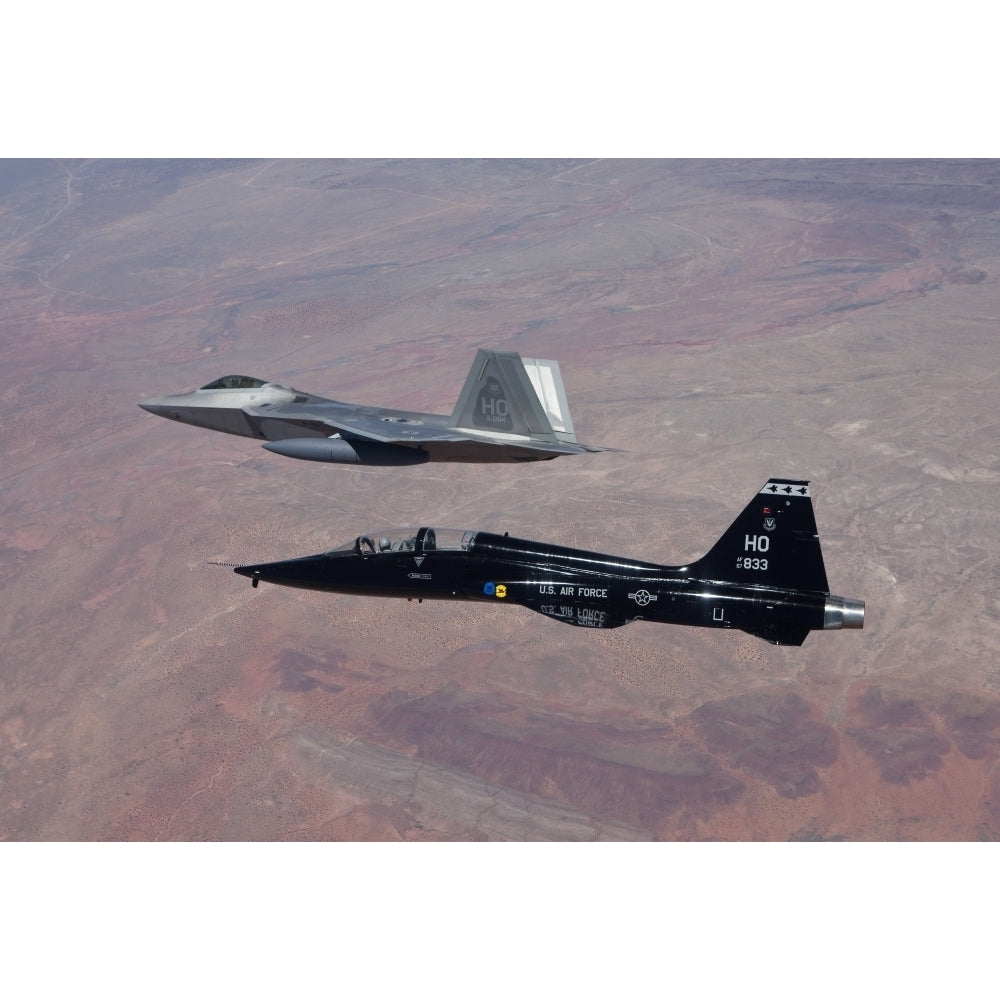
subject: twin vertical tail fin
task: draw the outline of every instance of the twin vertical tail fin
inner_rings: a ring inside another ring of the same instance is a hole
[[[480,349],[452,415],[452,426],[479,433],[508,434],[526,436],[542,442],[577,444],[558,364],[551,360],[522,358],[518,353],[489,351]]]
[[[770,479],[705,556],[691,568],[699,578],[710,581],[753,585],[830,594],[808,482],[779,479]]]

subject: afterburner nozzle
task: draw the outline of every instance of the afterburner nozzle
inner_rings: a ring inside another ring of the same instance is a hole
[[[863,601],[830,595],[826,598],[823,629],[863,629],[865,613],[865,605]]]

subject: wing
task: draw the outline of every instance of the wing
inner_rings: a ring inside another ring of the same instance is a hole
[[[419,451],[424,460],[458,462],[518,462],[546,460],[564,455],[581,454],[593,450],[584,445],[556,440],[538,440],[517,434],[450,426],[450,418],[444,415],[411,413],[317,401],[282,408],[271,415],[255,413],[259,434],[274,443],[264,446],[270,451],[292,457],[331,461],[335,452],[323,447],[323,439],[338,438],[353,445],[377,446],[371,454],[386,454],[385,448]]]

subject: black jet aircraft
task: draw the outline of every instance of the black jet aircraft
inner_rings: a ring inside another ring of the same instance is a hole
[[[291,560],[235,567],[235,572],[250,578],[254,587],[261,581],[299,588],[378,597],[459,600],[520,605],[569,625],[596,628],[615,628],[637,620],[740,630],[775,644],[800,646],[810,630],[863,628],[865,603],[830,594],[807,482],[771,478],[704,558],[685,566],[673,567],[484,532],[423,527],[415,531],[382,531],[364,535],[332,551]]]
[[[196,426],[267,441],[263,448],[291,458],[342,464],[404,466],[433,461],[488,463],[540,461],[567,455],[613,450],[580,444],[576,438],[557,361],[523,358],[518,353],[479,350],[452,415],[416,413],[339,402],[250,376],[225,376],[193,392],[148,399],[138,405],[154,414]]]

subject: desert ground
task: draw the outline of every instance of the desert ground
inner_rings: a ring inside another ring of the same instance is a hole
[[[0,838],[13,841],[585,840],[996,840],[1000,834],[1000,349],[1000,164],[992,161],[156,161],[0,161],[0,448],[0,570]],[[770,476],[810,480],[831,590],[868,604],[864,631],[813,633],[801,648],[777,648],[742,633],[637,623],[609,632],[575,629],[517,608],[331,596],[250,583],[216,562],[258,562],[318,552],[380,527],[424,524],[492,530],[678,566],[702,555]],[[174,424],[138,409],[140,399],[193,389],[226,374],[252,374],[343,401],[449,413],[478,347],[559,360],[579,440],[622,450],[525,465],[353,468],[281,459],[250,440]]]

